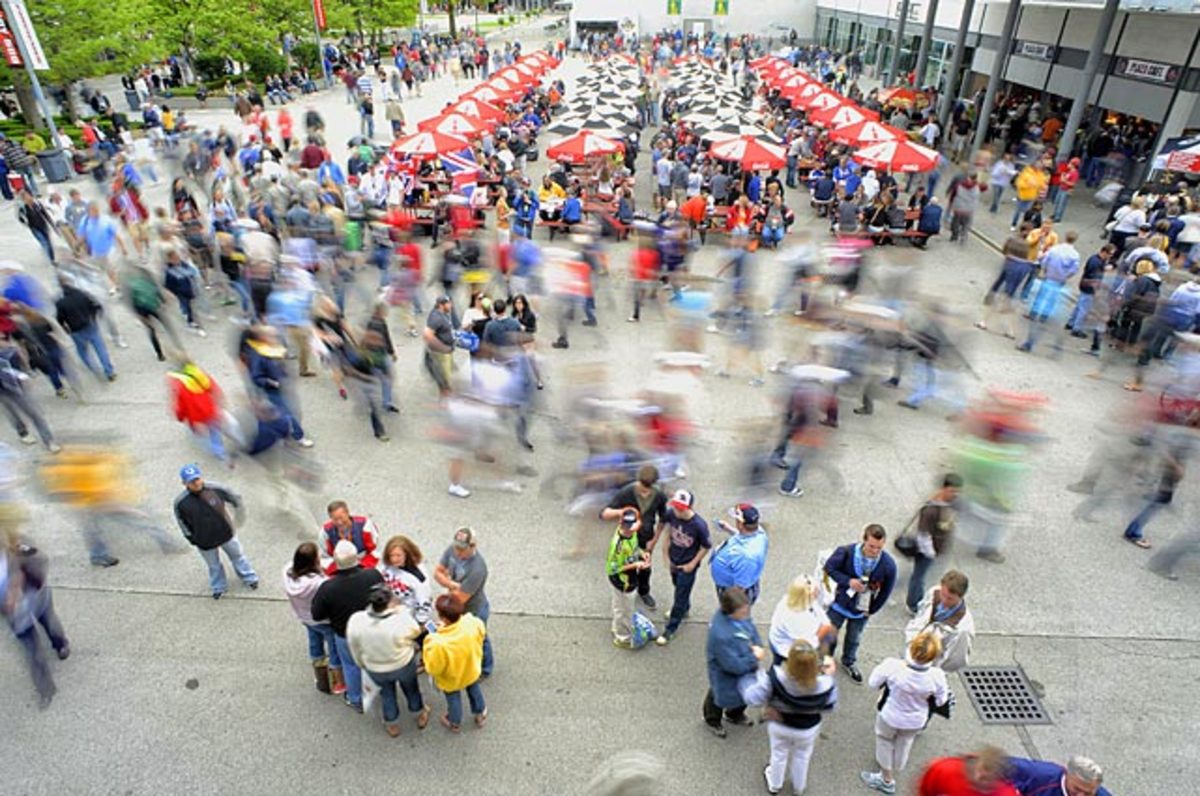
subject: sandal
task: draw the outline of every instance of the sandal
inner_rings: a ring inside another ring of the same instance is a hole
[[[448,715],[443,715],[440,719],[441,724],[453,733],[458,733],[462,730],[459,725],[451,723],[449,719]]]
[[[1136,538],[1125,537],[1126,541],[1142,549],[1151,549],[1152,544],[1143,538]]]
[[[416,722],[418,729],[425,729],[428,723],[430,717],[431,709],[429,706],[425,706],[418,715]]]
[[[488,712],[486,708],[482,712],[474,717],[474,720],[476,727],[482,729],[486,723],[488,716]]]

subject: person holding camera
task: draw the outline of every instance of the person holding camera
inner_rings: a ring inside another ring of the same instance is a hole
[[[835,598],[829,610],[829,620],[837,632],[846,625],[845,646],[841,658],[841,665],[855,683],[861,684],[864,678],[856,664],[858,648],[869,618],[885,606],[895,585],[897,570],[894,559],[884,549],[887,536],[885,528],[878,524],[869,524],[864,528],[861,542],[838,547],[824,564],[824,572],[837,586]]]
[[[641,525],[640,512],[635,508],[624,508],[610,544],[606,560],[606,572],[612,589],[612,623],[611,628],[614,646],[624,649],[632,649],[632,624],[635,607],[638,574],[650,567],[650,554],[641,547],[638,536]]]

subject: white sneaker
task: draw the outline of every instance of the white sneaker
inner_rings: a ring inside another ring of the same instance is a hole
[[[522,484],[512,481],[505,481],[498,485],[500,490],[516,494],[520,494],[523,490]]]
[[[470,496],[471,492],[463,486],[459,484],[450,484],[448,491],[450,495],[461,498],[467,498]]]
[[[296,441],[296,444],[303,448],[312,448],[315,443],[309,438],[305,437]]]
[[[115,342],[116,346],[121,349],[127,349],[129,346],[127,342],[122,338],[118,338]]]
[[[772,317],[777,314],[777,310],[773,308],[769,308],[771,309],[766,310],[764,314],[765,317]]]
[[[719,333],[719,328],[715,325],[710,325],[706,327],[706,332],[713,334]]]
[[[33,436],[27,433],[19,438],[21,442],[26,445],[32,445],[36,443],[37,439]]]

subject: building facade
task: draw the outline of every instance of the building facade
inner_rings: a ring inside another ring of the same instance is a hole
[[[1121,0],[1114,24],[1109,29],[1099,69],[1089,88],[1084,86],[1084,65],[1102,20],[1103,0],[1028,0],[1021,4],[1009,57],[1003,75],[996,75],[997,53],[1008,3],[977,0],[968,27],[960,96],[969,96],[996,77],[1034,93],[1070,100],[1085,96],[1094,114],[1118,113],[1143,119],[1161,128],[1160,140],[1200,130],[1200,3],[1190,0]],[[890,65],[902,0],[817,0],[815,39],[838,50],[861,49],[864,61],[878,69]],[[916,80],[922,85],[944,85],[964,7],[963,0],[940,0],[937,6],[928,67]],[[929,0],[911,0],[901,48],[900,75],[914,68]]]

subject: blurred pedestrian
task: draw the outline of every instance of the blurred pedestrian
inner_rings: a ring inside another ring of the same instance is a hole
[[[1005,751],[993,746],[987,746],[974,754],[936,759],[929,764],[921,778],[917,792],[918,796],[1021,796],[1015,787],[1007,781],[1008,768]]]
[[[53,605],[52,594],[48,581],[48,558],[27,540],[22,538],[16,527],[15,509],[10,504],[4,508],[3,529],[0,533],[0,610],[24,650],[39,697],[39,706],[44,709],[49,706],[57,690],[43,650],[39,624],[45,632],[60,661],[70,655],[70,645]]]
[[[956,504],[963,482],[961,477],[954,473],[948,473],[943,479],[941,488],[930,497],[918,511],[914,519],[916,523],[915,542],[916,548],[913,556],[913,570],[907,590],[906,606],[910,614],[914,614],[925,592],[925,580],[938,557],[950,551],[955,523]]]

